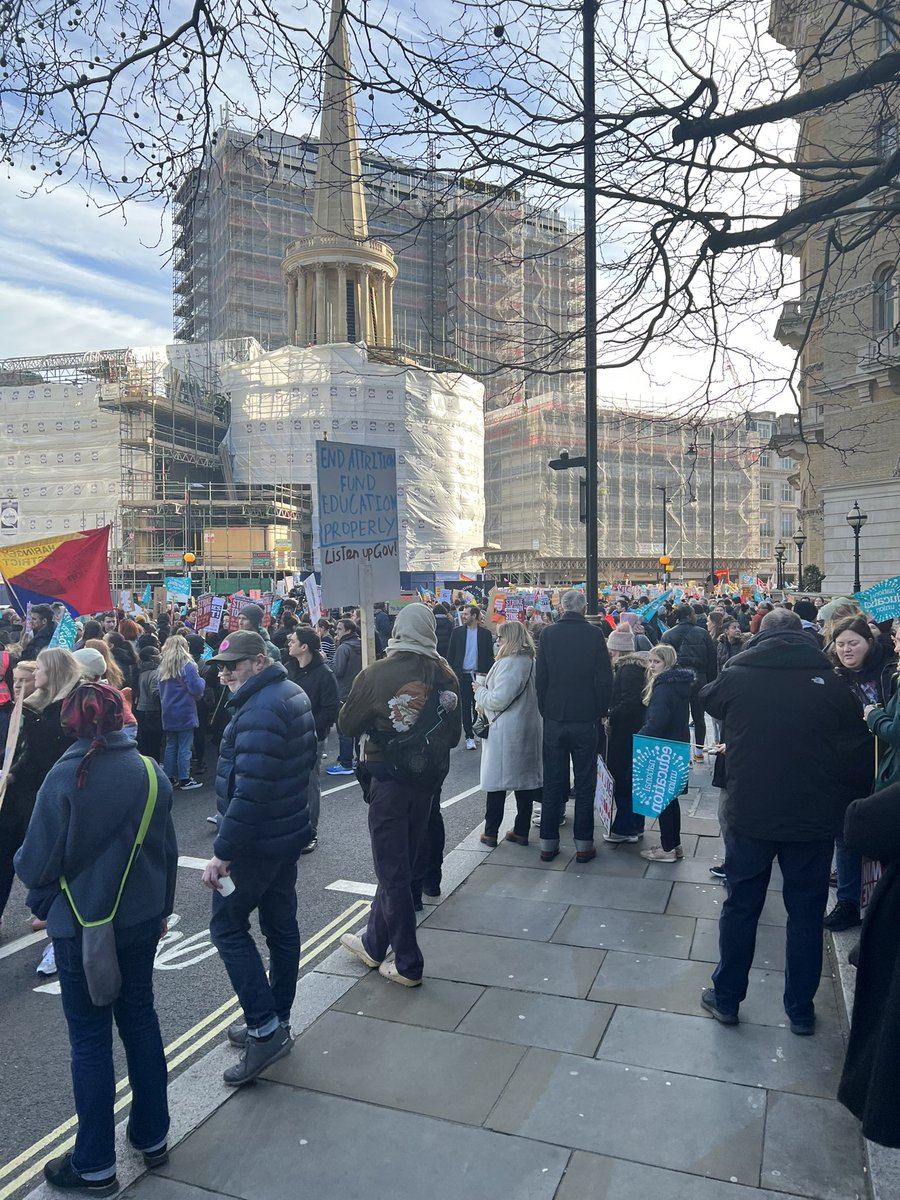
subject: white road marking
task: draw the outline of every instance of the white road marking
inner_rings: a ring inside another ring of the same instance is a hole
[[[374,897],[377,885],[363,882],[339,879],[327,885],[324,890],[331,890],[370,897]]]
[[[19,951],[46,939],[48,935],[44,929],[21,937],[5,946],[0,948],[0,959],[6,958]]]
[[[54,995],[61,995],[61,985],[59,981],[54,981],[49,983],[35,987],[32,991],[36,992]]]
[[[440,808],[443,810],[463,799],[480,791],[480,785],[476,785],[448,799],[441,802]]]
[[[209,859],[199,858],[187,856],[179,856],[177,863],[178,867],[183,867],[200,870],[204,870],[208,863]]]
[[[346,790],[350,788],[359,786],[358,781],[354,779],[353,781],[326,790],[321,793],[323,796]]]

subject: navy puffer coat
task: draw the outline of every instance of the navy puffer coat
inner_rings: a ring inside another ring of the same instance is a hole
[[[274,663],[249,679],[232,697],[227,706],[233,716],[222,737],[216,776],[217,807],[222,819],[214,845],[214,855],[225,861],[247,858],[294,861],[313,836],[308,813],[307,789],[310,772],[316,764],[317,744],[314,721],[308,698],[302,689],[288,679],[284,666]]]

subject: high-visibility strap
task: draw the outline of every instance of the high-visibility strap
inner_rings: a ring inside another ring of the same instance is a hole
[[[67,897],[77,921],[84,928],[95,927],[109,923],[115,918],[132,865],[144,840],[154,812],[158,790],[158,782],[155,767],[149,758],[141,756],[148,775],[148,796],[138,830],[124,874],[120,884],[112,913],[107,918],[96,921],[86,921],[81,917],[64,875],[60,875],[60,887]]]

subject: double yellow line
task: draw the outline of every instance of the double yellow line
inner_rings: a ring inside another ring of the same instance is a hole
[[[72,1116],[0,1168],[0,1182],[8,1180],[0,1189],[0,1200],[6,1200],[40,1173],[47,1162],[70,1149],[74,1145],[77,1116]],[[231,998],[165,1047],[167,1066],[170,1074],[182,1063],[220,1035],[227,1027],[238,1019],[241,1010],[236,1000]],[[371,901],[359,899],[307,940],[300,962],[301,970],[348,931],[356,927],[370,908]],[[126,1077],[117,1082],[116,1093],[122,1093],[114,1105],[114,1112],[119,1113],[130,1104],[132,1098]]]

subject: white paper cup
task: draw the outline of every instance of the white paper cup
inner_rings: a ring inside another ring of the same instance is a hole
[[[230,876],[221,876],[218,881],[218,889],[223,897],[227,897],[235,891],[235,885]]]

